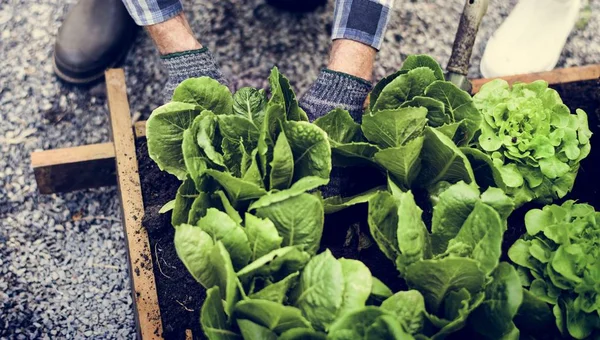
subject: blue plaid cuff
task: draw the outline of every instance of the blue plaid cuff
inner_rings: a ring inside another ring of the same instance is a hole
[[[146,26],[163,22],[177,15],[183,11],[182,3],[178,0],[123,0],[123,2],[132,18],[133,18],[137,25]]]
[[[360,42],[379,50],[383,41],[384,35],[389,19],[394,0],[336,0],[334,16],[334,23],[332,35],[332,40],[341,39],[348,39]]]

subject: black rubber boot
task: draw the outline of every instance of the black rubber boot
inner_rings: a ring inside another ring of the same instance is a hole
[[[59,78],[70,83],[81,84],[87,84],[103,77],[105,70],[116,65],[126,54],[133,41],[138,28],[128,13],[121,0],[80,0],[69,12],[58,32],[53,59],[53,64],[55,72]]]
[[[312,11],[321,6],[326,4],[328,0],[266,0],[267,3],[275,7],[286,10],[294,12],[307,12]]]

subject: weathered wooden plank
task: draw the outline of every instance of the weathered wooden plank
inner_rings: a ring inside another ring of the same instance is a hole
[[[66,192],[89,188],[116,185],[114,154],[114,148],[111,142],[98,144],[35,152],[31,153],[31,165],[34,171],[35,176],[39,191],[43,194],[49,194],[59,192]]]
[[[105,74],[112,136],[114,147],[117,171],[117,180],[122,210],[122,216],[128,249],[130,275],[133,288],[138,335],[142,339],[162,339],[162,326],[153,269],[152,259],[147,232],[141,223],[144,211],[133,132],[131,125],[131,119],[125,84],[125,77],[122,69],[109,69]]]
[[[138,121],[134,123],[134,130],[136,138],[142,138],[146,136],[146,121]]]
[[[502,77],[501,78],[512,84],[516,82],[532,82],[538,80],[544,80],[550,84],[571,83],[571,82],[592,80],[600,78],[600,64],[558,69],[546,72],[534,73],[517,75]],[[482,85],[494,79],[495,78],[485,78],[481,79],[472,80],[473,88],[472,93],[474,94],[478,92]]]

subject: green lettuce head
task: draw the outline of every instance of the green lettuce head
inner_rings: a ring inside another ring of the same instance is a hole
[[[526,234],[512,245],[508,252],[508,256],[517,266],[523,285],[534,297],[551,305],[557,326],[561,333],[577,339],[596,338],[600,332],[600,212],[596,212],[593,207],[587,204],[575,204],[575,201],[569,200],[561,205],[550,205],[543,208],[530,210],[525,216]]]
[[[537,81],[529,84],[519,83],[513,85],[512,90],[506,81],[498,79],[484,85],[474,99],[475,106],[482,112],[484,120],[479,138],[477,142],[477,147],[491,157],[496,185],[502,188],[515,199],[517,206],[530,201],[549,202],[553,199],[564,197],[572,188],[580,163],[589,153],[591,132],[588,127],[587,116],[583,110],[578,109],[573,115],[555,90],[548,88],[546,81]]]

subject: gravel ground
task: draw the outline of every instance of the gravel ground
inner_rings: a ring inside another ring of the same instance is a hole
[[[103,85],[82,89],[62,84],[53,77],[50,58],[55,35],[68,8],[74,1],[51,1],[1,0],[0,5],[0,205],[0,338],[132,338],[135,333],[124,246],[116,190],[111,188],[48,196],[38,196],[28,156],[32,151],[108,141],[109,136]],[[234,86],[264,86],[269,69],[275,64],[287,75],[300,93],[304,92],[326,61],[333,4],[309,14],[298,15],[277,11],[258,0],[240,1],[186,1],[192,25],[203,43],[211,47]],[[406,54],[428,53],[444,64],[449,56],[463,0],[396,0],[396,6],[376,68],[376,80],[397,69]],[[125,61],[130,102],[134,118],[145,118],[153,108],[160,104],[160,92],[165,79],[158,57],[148,37],[142,33]],[[558,66],[600,63],[600,0],[591,0],[593,15],[587,27],[572,34]],[[515,4],[516,0],[492,0],[478,39],[470,75],[477,78],[479,58],[486,40]]]

